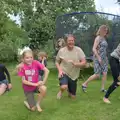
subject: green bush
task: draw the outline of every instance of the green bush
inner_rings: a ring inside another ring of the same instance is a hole
[[[0,43],[0,61],[6,62],[7,61],[11,61],[15,60],[16,55],[15,51],[16,51],[13,47],[9,45],[4,43]]]

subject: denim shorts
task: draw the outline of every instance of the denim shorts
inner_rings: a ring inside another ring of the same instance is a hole
[[[9,91],[8,84],[9,84],[8,80],[5,79],[5,80],[0,81],[0,85],[3,84],[5,84],[7,86],[6,91]]]
[[[5,79],[5,80],[0,81],[0,84],[3,84],[8,85],[8,80]]]

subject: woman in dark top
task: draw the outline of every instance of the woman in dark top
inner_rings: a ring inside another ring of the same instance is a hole
[[[11,82],[10,75],[6,67],[2,64],[0,64],[0,95],[4,94],[5,91],[11,89],[12,87]],[[7,75],[7,80],[6,78]]]
[[[115,50],[111,53],[110,60],[110,66],[113,78],[113,82],[112,83],[109,87],[106,94],[105,95],[103,99],[104,102],[110,104],[111,103],[109,99],[109,97],[116,88],[118,88],[119,85],[120,87],[120,43]]]

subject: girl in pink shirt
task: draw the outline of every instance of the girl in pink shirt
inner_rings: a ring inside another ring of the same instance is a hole
[[[33,54],[31,50],[25,50],[22,55],[23,64],[19,72],[18,71],[18,75],[22,77],[22,84],[25,96],[27,101],[24,101],[24,103],[28,109],[32,110],[33,112],[37,108],[38,111],[41,112],[42,112],[42,110],[40,106],[40,103],[43,97],[45,96],[46,92],[46,88],[45,84],[49,73],[49,71],[44,65],[33,59]],[[39,81],[39,70],[43,70],[45,74],[44,75],[43,81]],[[34,95],[35,91],[38,91],[38,98],[37,102],[35,102]]]

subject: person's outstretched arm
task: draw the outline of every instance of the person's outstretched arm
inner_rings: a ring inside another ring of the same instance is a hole
[[[8,70],[4,65],[4,71],[7,76],[8,82],[9,82],[8,87],[10,90],[12,87],[10,75]]]

